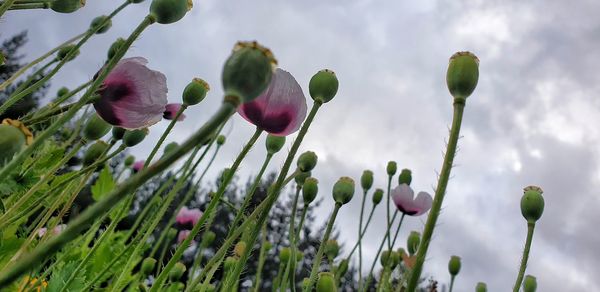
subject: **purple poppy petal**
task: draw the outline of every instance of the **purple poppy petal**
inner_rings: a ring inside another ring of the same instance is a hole
[[[426,213],[431,207],[432,205],[432,199],[431,195],[426,192],[419,192],[413,203],[413,205],[417,211],[417,213],[413,215],[416,216]]]
[[[164,115],[163,113],[163,118],[170,120],[174,119],[178,112],[180,111],[182,104],[178,103],[172,103],[166,105]],[[182,113],[177,120],[179,121],[183,121],[184,120],[186,116]]]
[[[178,232],[177,242],[179,243],[183,242],[189,235],[191,231],[189,230],[182,230]]]
[[[412,205],[414,194],[413,190],[406,184],[401,184],[392,190],[391,196],[395,204],[400,211],[406,213]]]
[[[192,209],[188,209],[188,208],[184,206],[178,213],[176,217],[176,222],[179,224],[191,224],[192,226],[196,224],[202,215],[202,212],[198,209],[196,208]]]
[[[134,172],[138,172],[143,169],[145,162],[144,160],[138,160],[140,161],[136,161],[133,165],[132,168]]]

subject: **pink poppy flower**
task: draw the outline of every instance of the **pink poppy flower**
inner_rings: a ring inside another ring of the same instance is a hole
[[[108,75],[98,91],[100,98],[94,105],[98,115],[111,125],[131,129],[136,129],[148,127],[156,123],[162,119],[167,103],[167,92],[166,79],[165,75],[160,72],[152,70],[146,67],[147,59],[140,57],[122,59]]]
[[[133,172],[136,173],[143,169],[145,162],[144,160],[139,160],[134,163],[132,167]]]
[[[177,237],[177,242],[180,243],[184,241],[189,235],[191,231],[192,230],[180,230]]]
[[[165,110],[163,114],[163,118],[169,120],[173,120],[181,108],[182,105],[179,103],[170,103],[172,104],[167,104]],[[184,120],[186,116],[182,113],[177,120],[179,121],[183,121]]]
[[[189,209],[185,206],[181,208],[176,217],[176,222],[179,224],[191,224],[192,226],[196,224],[202,215],[202,212],[198,209],[197,208]]]
[[[415,199],[413,190],[406,184],[401,184],[392,190],[392,197],[395,204],[400,211],[407,215],[413,216],[417,216],[421,215],[425,213],[431,208],[432,202],[432,197],[426,192],[419,192]]]
[[[53,229],[53,233],[54,235],[58,235],[60,233],[67,227],[66,224],[60,224],[56,226]]]
[[[292,75],[288,72],[278,68],[272,77],[269,87],[253,101],[243,104],[239,107],[238,112],[242,117],[251,123],[271,134],[277,136],[286,136],[298,130],[306,116],[307,110],[306,99],[300,86]]]
[[[37,234],[38,238],[42,238],[46,233],[47,232],[47,228],[45,227],[43,227],[37,230]]]

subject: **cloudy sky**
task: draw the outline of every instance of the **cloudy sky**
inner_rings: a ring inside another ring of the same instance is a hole
[[[317,71],[325,67],[336,71],[341,86],[335,99],[323,107],[300,150],[314,150],[320,157],[314,175],[321,180],[321,196],[327,196],[320,214],[326,219],[332,207],[329,190],[339,176],[359,177],[363,169],[375,170],[377,187],[384,187],[386,161],[396,160],[401,168],[413,169],[413,188],[431,192],[436,183],[451,117],[451,99],[444,84],[448,59],[455,51],[470,50],[481,58],[479,86],[467,102],[458,155],[442,211],[424,270],[443,283],[448,282],[447,261],[452,254],[463,258],[463,268],[456,281],[456,291],[472,291],[477,281],[487,282],[490,291],[509,291],[514,283],[526,233],[526,224],[518,209],[523,187],[531,184],[543,187],[547,208],[537,227],[527,273],[537,276],[539,291],[600,291],[600,233],[599,160],[600,148],[600,73],[600,21],[597,16],[600,2],[592,0],[567,1],[551,0],[515,1],[370,1],[223,1],[194,1],[195,7],[182,21],[169,25],[152,25],[135,44],[127,55],[147,57],[150,67],[167,74],[171,102],[179,102],[182,89],[194,77],[202,77],[213,86],[208,99],[189,110],[187,119],[178,125],[169,140],[184,141],[218,106],[222,92],[219,81],[221,66],[236,40],[257,40],[273,50],[281,67],[293,73],[308,95],[308,80]],[[27,29],[30,37],[26,50],[29,60],[86,29],[93,16],[110,13],[117,1],[90,0],[84,9],[66,16],[49,11],[9,12],[0,22],[2,38]],[[77,86],[90,78],[103,63],[107,47],[116,37],[126,37],[146,14],[149,2],[130,6],[115,18],[112,30],[87,42],[80,56],[53,79],[53,88]],[[230,164],[243,144],[251,135],[254,127],[235,116],[224,154],[217,159],[217,170]],[[340,212],[338,227],[348,247],[355,242],[360,201],[358,196]],[[384,230],[385,211],[380,205],[367,239],[365,257],[372,259]],[[257,146],[242,167],[241,176],[255,174],[265,151]],[[151,137],[133,151],[143,158],[166,126],[166,121],[151,128]],[[412,230],[422,230],[426,216],[406,219],[401,239]],[[281,159],[272,164],[273,171],[281,165]]]

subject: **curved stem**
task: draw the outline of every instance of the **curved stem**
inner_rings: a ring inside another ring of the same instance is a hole
[[[147,158],[144,164],[144,168],[148,166],[151,162],[153,158],[164,141],[174,126],[178,119],[181,115],[187,109],[188,105],[183,103],[179,110],[171,121],[166,129],[161,136],[158,141],[155,145],[150,154]]]
[[[519,272],[513,290],[513,292],[519,292],[520,288],[525,272],[529,255],[530,250],[532,242],[533,235],[535,227],[535,223],[533,222],[528,222],[528,229],[525,246],[522,257]]]
[[[392,247],[394,247],[396,241],[399,234],[400,228],[405,215],[407,214],[403,213],[402,214],[399,225],[398,226],[395,233],[394,238],[392,242]]]
[[[266,224],[263,224],[262,231],[262,237],[261,246],[259,254],[259,258],[258,265],[256,273],[256,278],[253,284],[253,288],[252,291],[255,292],[259,292],[260,290],[260,284],[262,273],[263,268],[265,263],[267,250],[266,251],[267,233]]]
[[[359,220],[358,236],[358,240],[357,245],[358,243],[359,257],[359,275],[358,286],[359,288],[362,281],[362,246],[361,242],[362,236],[363,222],[364,210],[366,199],[366,198],[368,191],[369,190],[365,189],[364,188],[363,195]]]
[[[451,277],[451,281],[449,287],[449,292],[452,292],[453,291],[453,287],[455,279],[455,277],[453,274]]]
[[[392,175],[388,175],[387,192],[386,198],[387,202],[386,210],[387,218],[388,228],[387,232],[389,232],[389,228],[391,227],[392,223],[392,221],[390,221],[390,200],[391,192],[390,194],[391,186],[391,182],[393,177]],[[389,235],[387,238],[388,242],[388,250],[391,250],[391,243]]]
[[[292,212],[290,218],[290,227],[288,232],[289,236],[290,252],[290,257],[286,266],[282,284],[280,288],[280,292],[285,292],[287,289],[287,283],[289,279],[291,289],[295,291],[295,283],[289,275],[291,270],[292,275],[295,274],[296,252],[296,247],[295,226],[297,206],[300,193],[302,187],[298,185],[296,188],[296,191],[292,207]]]
[[[416,257],[416,262],[409,278],[407,292],[413,292],[416,290],[431,239],[441,208],[453,163],[454,158],[459,137],[461,124],[465,105],[465,98],[454,98],[454,108],[453,119],[446,151],[441,172],[439,177],[437,186],[431,209],[428,216],[425,226],[420,244]]]
[[[10,10],[20,10],[39,9],[48,9],[49,7],[49,3],[47,2],[43,2],[41,3],[22,3],[24,4],[17,3],[12,5],[9,9]]]
[[[375,209],[377,205],[374,205],[372,209],[371,210],[365,225],[359,238],[359,240],[362,240],[367,230],[372,218],[374,214]],[[353,254],[357,249],[359,244],[358,245],[358,240],[349,254],[346,259],[349,261]]]

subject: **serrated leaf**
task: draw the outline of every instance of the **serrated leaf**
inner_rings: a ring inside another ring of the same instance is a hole
[[[58,292],[66,288],[64,291],[82,291],[85,286],[85,282],[84,271],[79,271],[77,276],[72,280],[67,287],[65,287],[66,282],[71,276],[75,270],[78,265],[78,261],[73,261],[68,263],[63,267],[59,269],[53,269],[53,271],[50,279],[48,282],[48,286],[45,291],[48,292]]]
[[[97,180],[94,184],[91,189],[92,193],[92,197],[97,201],[98,201],[115,188],[115,183],[113,178],[110,172],[107,167],[104,167],[102,171],[101,171]]]

